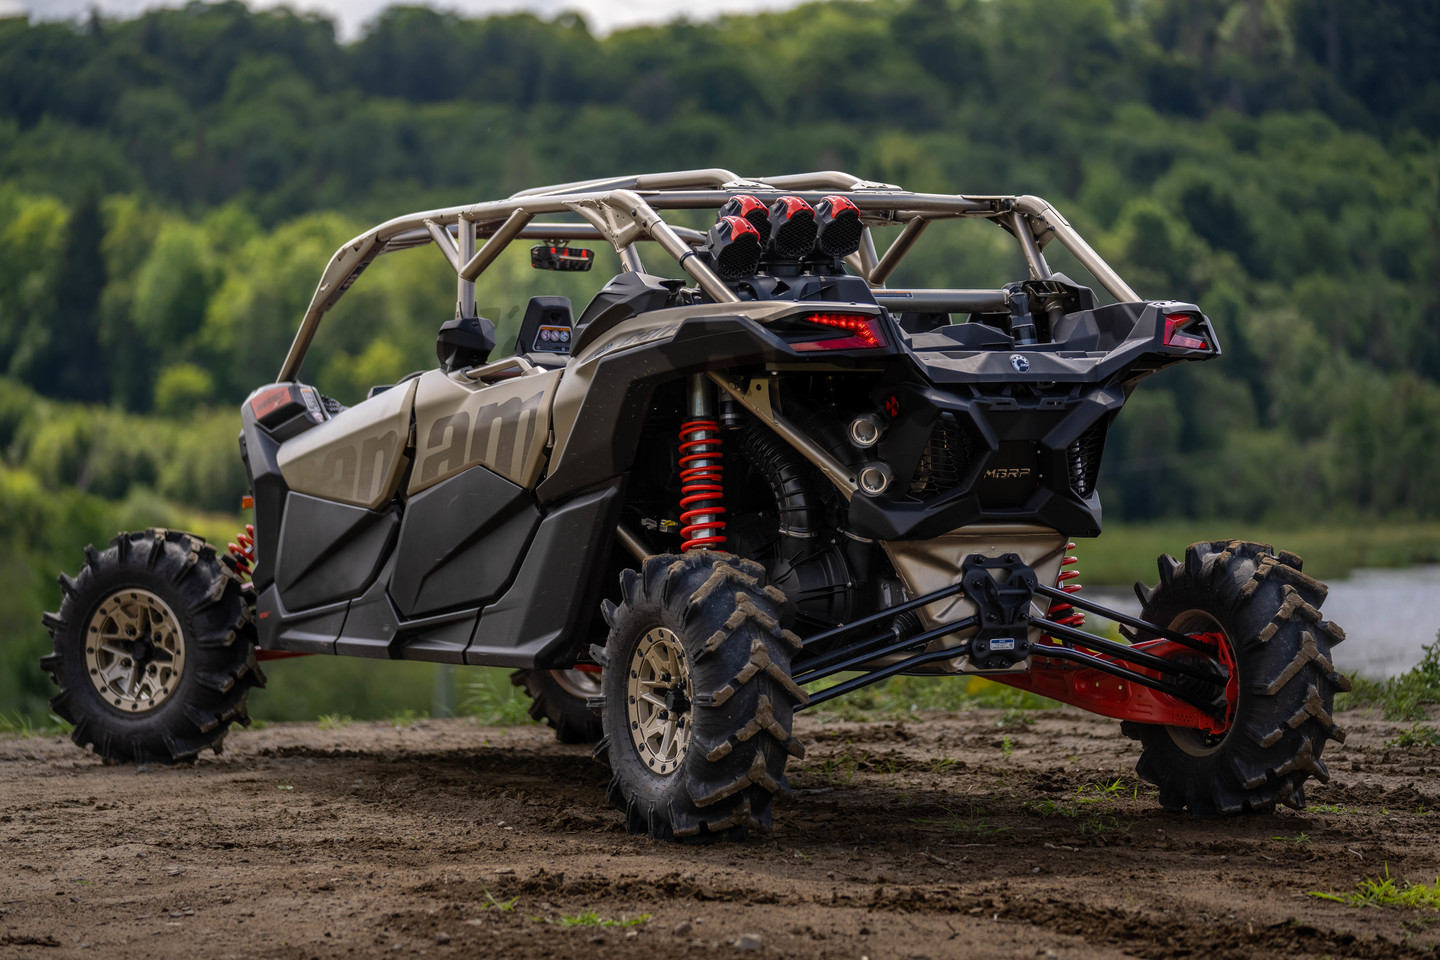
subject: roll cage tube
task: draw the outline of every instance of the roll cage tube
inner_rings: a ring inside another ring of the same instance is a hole
[[[846,259],[851,269],[876,289],[877,301],[912,306],[925,302],[991,309],[1004,298],[1001,290],[885,290],[882,285],[932,220],[971,218],[991,219],[1016,236],[1033,280],[1051,275],[1041,251],[1051,240],[1058,240],[1118,302],[1138,302],[1140,298],[1051,204],[1034,196],[972,196],[913,193],[834,170],[749,180],[719,168],[595,180],[531,189],[501,200],[413,213],[383,223],[341,245],[327,265],[279,372],[278,381],[295,380],[322,318],[377,256],[434,243],[457,275],[457,303],[473,305],[475,280],[514,239],[609,241],[630,271],[644,266],[632,244],[641,240],[655,242],[717,303],[736,302],[738,298],[692,249],[705,241],[702,232],[666,223],[659,211],[718,208],[735,193],[748,193],[769,204],[782,195],[795,194],[814,204],[827,195],[843,195],[860,210],[864,228],[860,250]],[[872,227],[897,224],[904,227],[883,254],[876,252]],[[578,216],[583,222],[534,222],[543,215]]]

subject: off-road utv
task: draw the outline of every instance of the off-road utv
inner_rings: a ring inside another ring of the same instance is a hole
[[[44,617],[55,647],[42,663],[59,687],[53,710],[74,724],[74,741],[114,761],[187,762],[246,718],[246,697],[267,657],[320,654],[510,667],[564,740],[593,740],[613,772],[608,795],[632,831],[699,842],[768,827],[788,758],[804,752],[792,733],[793,713],[899,674],[981,676],[1124,721],[1122,731],[1144,745],[1138,768],[1168,809],[1204,816],[1301,804],[1307,777],[1326,778],[1322,747],[1343,734],[1331,717],[1333,693],[1346,686],[1328,657],[1344,634],[1318,612],[1326,587],[1302,573],[1299,556],[1241,540],[1202,542],[1160,560],[1157,587],[1136,586],[1143,612],[1131,617],[1078,597],[1072,540],[1101,533],[1097,478],[1107,429],[1142,379],[1172,364],[1219,356],[1215,330],[1195,304],[1141,299],[1047,202],[1034,197],[918,194],[833,171],[750,180],[721,169],[565,184],[387,221],[342,246],[329,263],[277,377],[245,400],[240,448],[253,492],[254,527],[226,552],[175,530],[121,534],[68,578],[60,611]],[[459,276],[457,314],[438,330],[439,367],[375,389],[348,409],[301,380],[303,360],[324,315],[378,256],[432,244]],[[577,313],[560,297],[530,299],[515,344],[494,359],[495,326],[475,311],[474,280],[515,240],[531,241],[534,267],[585,271],[595,262],[585,240],[611,244],[624,268]],[[1029,274],[990,289],[894,289],[885,283],[932,222],[983,218],[1012,235]],[[1062,245],[1114,302],[1047,265],[1046,247]],[[1081,630],[1085,610],[1123,624],[1124,643]],[[880,253],[873,232],[901,228]]]

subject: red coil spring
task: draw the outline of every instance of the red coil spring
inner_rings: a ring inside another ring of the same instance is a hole
[[[236,542],[229,543],[228,548],[229,553],[233,559],[234,567],[244,580],[248,580],[253,573],[255,557],[254,528],[253,524],[246,524],[244,532],[236,534]]]
[[[722,502],[723,492],[723,467],[719,462],[723,457],[718,422],[711,420],[691,420],[682,424],[680,430],[679,458],[681,487],[680,517],[683,552],[723,544],[726,539],[722,532],[726,524],[719,519],[725,512]]]
[[[1083,626],[1085,622],[1085,614],[1068,603],[1054,602],[1047,612],[1048,618],[1060,624],[1075,627]],[[1083,588],[1079,583],[1066,583],[1081,576],[1078,570],[1064,570],[1068,566],[1072,566],[1078,562],[1078,557],[1068,554],[1063,559],[1060,572],[1057,578],[1057,588],[1068,594],[1078,593]],[[1066,551],[1074,550],[1077,546],[1073,541],[1066,545]]]

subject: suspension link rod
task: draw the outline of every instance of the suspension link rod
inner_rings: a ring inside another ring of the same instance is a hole
[[[965,654],[969,648],[967,644],[962,646],[921,654],[848,680],[827,689],[810,694],[807,703],[799,705],[794,709],[799,710],[815,706],[863,687],[889,678],[913,667],[936,661],[948,659]]]
[[[1058,659],[1081,664],[1088,668],[1164,693],[1190,704],[1212,716],[1218,715],[1214,704],[1206,702],[1169,682],[1147,676],[1095,656],[1067,647],[1044,645],[1033,649],[1032,662],[1036,658]],[[811,704],[816,699],[812,695]]]
[[[888,608],[854,621],[808,637],[803,642],[804,647],[809,647],[873,624],[963,592],[963,582],[958,582],[949,586]]]
[[[1174,673],[1217,685],[1224,685],[1225,678],[1213,672],[1167,658],[1157,656],[1141,650],[1092,635],[1087,632],[1046,620],[1032,620],[1032,624],[1040,627],[1045,633],[1072,641],[1081,646],[1105,652],[1119,659],[1165,673]],[[1056,648],[1045,646],[1046,651]]]
[[[1075,607],[1127,626],[1154,634],[1158,637],[1200,652],[1211,653],[1211,648],[1202,642],[1183,634],[1163,628],[1140,619],[1108,608],[1092,600],[1045,585],[1037,585],[1034,592],[1051,599],[1063,601]]]
[[[802,665],[794,678],[797,683],[806,683],[857,667],[868,661],[929,643],[944,636],[963,630],[975,625],[978,619],[972,616],[907,638],[903,638],[878,650],[865,649],[872,644],[884,640],[886,636],[882,635]]]

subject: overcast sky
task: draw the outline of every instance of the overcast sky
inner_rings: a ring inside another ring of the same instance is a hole
[[[593,31],[600,33],[635,24],[664,22],[683,15],[696,19],[727,13],[744,13],[797,6],[799,0],[627,0],[429,0],[424,5],[460,12],[471,17],[526,9],[547,18],[567,9],[581,12]],[[86,16],[93,6],[109,16],[126,17],[160,6],[183,6],[185,0],[0,0],[0,16],[28,13],[34,19],[72,19]],[[247,0],[252,9],[287,5],[297,9],[325,13],[337,22],[342,40],[356,38],[362,25],[389,4],[388,0]]]

